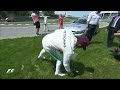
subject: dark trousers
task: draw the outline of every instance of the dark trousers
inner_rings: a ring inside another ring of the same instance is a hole
[[[38,21],[33,24],[37,27],[35,28],[40,28],[40,22]]]
[[[111,27],[108,31],[107,44],[108,48],[109,47],[112,45],[114,38],[114,28]]]
[[[97,27],[97,25],[93,25],[89,24],[88,31],[87,32],[87,36],[89,40],[90,41],[91,41],[95,31]]]

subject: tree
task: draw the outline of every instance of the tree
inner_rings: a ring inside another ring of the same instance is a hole
[[[7,16],[6,15],[6,11],[0,11],[0,18],[6,18]]]
[[[54,11],[42,11],[42,13],[46,16],[50,16],[55,15]]]
[[[17,16],[30,16],[31,12],[32,11],[0,11],[0,18],[12,17]]]
[[[31,12],[32,11],[14,11],[13,13],[17,16],[29,16]]]

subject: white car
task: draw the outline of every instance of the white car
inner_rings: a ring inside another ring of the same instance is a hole
[[[86,33],[87,27],[87,19],[85,18],[80,18],[78,19],[73,22],[69,24],[65,24],[64,27],[64,29],[72,30],[73,33],[74,31],[75,36],[80,36]]]

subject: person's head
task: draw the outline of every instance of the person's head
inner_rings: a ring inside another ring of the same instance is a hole
[[[77,40],[76,47],[81,48],[82,46],[83,50],[86,50],[86,46],[87,47],[89,43],[89,39],[85,36],[84,35],[80,37],[77,37]]]
[[[98,14],[102,11],[96,11],[97,15]]]
[[[39,11],[32,11],[32,13],[34,13],[38,15],[39,15]]]
[[[37,13],[37,11],[32,11],[32,13]]]
[[[62,14],[59,15],[62,16]]]

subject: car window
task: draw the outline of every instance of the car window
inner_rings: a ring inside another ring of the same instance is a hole
[[[86,24],[87,22],[87,20],[85,19],[79,19],[73,22],[74,23]]]

